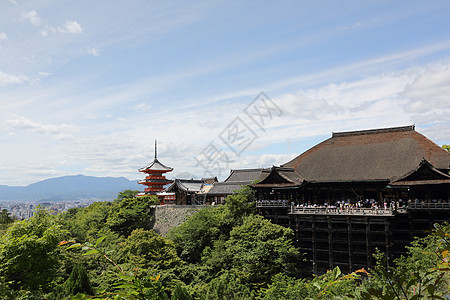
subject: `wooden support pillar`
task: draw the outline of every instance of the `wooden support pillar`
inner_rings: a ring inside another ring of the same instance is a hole
[[[351,218],[349,217],[347,217],[347,226],[348,246],[348,250],[349,268],[349,272],[352,272],[353,268],[352,249],[352,233]]]
[[[295,217],[295,231],[296,243],[297,248],[299,244],[299,218],[297,217]]]
[[[317,263],[316,238],[316,229],[315,216],[313,216],[311,217],[312,233],[312,246],[313,264],[313,273],[317,275],[318,273]]]
[[[390,233],[390,229],[389,222],[388,218],[384,218],[385,232],[385,237],[386,251],[387,263],[387,267],[391,266],[390,265],[391,255],[390,243],[391,243]]]
[[[372,260],[371,250],[370,231],[370,223],[368,218],[366,216],[365,220],[365,224],[366,240],[366,246],[367,264],[368,268],[371,268],[371,258]]]
[[[334,266],[333,259],[333,245],[332,228],[332,224],[330,216],[327,216],[328,230],[328,242],[329,260],[329,266],[330,270],[332,270]]]
[[[412,241],[413,239],[414,234],[413,232],[414,228],[413,219],[410,212],[409,214],[408,212],[408,216],[409,230],[409,240]]]

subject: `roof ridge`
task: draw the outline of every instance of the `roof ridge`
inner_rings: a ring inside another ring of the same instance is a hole
[[[332,133],[332,137],[354,136],[357,135],[376,134],[381,133],[396,132],[411,131],[415,131],[415,125],[411,125],[409,126],[395,127],[364,130],[355,131],[341,132],[334,132]]]
[[[260,171],[264,169],[265,168],[252,168],[248,169],[246,168],[242,168],[240,169],[231,169],[231,171],[238,171],[247,172]]]

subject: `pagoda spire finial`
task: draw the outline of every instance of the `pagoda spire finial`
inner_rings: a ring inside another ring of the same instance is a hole
[[[157,159],[157,141],[155,138],[155,159]]]

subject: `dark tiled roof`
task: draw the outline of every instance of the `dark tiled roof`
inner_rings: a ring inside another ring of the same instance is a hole
[[[257,169],[239,169],[231,170],[230,175],[226,178],[224,182],[216,182],[207,193],[207,195],[228,195],[232,194],[236,191],[240,190],[244,186],[246,186],[251,184],[258,180],[260,180],[270,173],[264,172],[271,169],[255,168]]]
[[[204,183],[204,181],[203,180],[185,179],[175,179],[174,182],[164,191],[169,192],[173,191],[176,189],[187,192],[200,192],[201,189]]]
[[[305,180],[292,168],[279,168],[278,170],[278,174],[282,177],[294,184],[300,184]]]
[[[265,178],[255,184],[250,185],[256,187],[299,187],[305,180],[296,172],[294,168],[278,167],[273,166],[269,174],[265,176]]]
[[[406,174],[403,175],[396,179],[396,182],[402,181],[433,180],[443,180],[450,179],[450,175],[443,172],[437,169],[426,160],[424,158],[417,167]]]
[[[230,174],[227,179],[226,178],[224,182],[248,182],[250,183],[255,181],[256,180],[260,179],[261,176],[263,171],[267,169],[260,168],[256,168],[258,169],[239,169],[231,170]]]
[[[140,172],[143,172],[148,170],[161,171],[171,171],[174,169],[169,167],[168,167],[163,164],[159,162],[157,158],[155,158],[152,163],[143,168],[139,169]]]
[[[390,186],[397,187],[404,187],[426,185],[441,185],[445,184],[450,185],[450,179],[442,179],[440,180],[429,180],[409,181],[402,181],[391,183]]]
[[[236,181],[232,182],[216,182],[208,192],[207,195],[213,195],[211,196],[218,195],[229,195],[239,190],[244,186],[248,185],[250,183],[247,181],[241,182]]]
[[[403,175],[415,169],[424,158],[436,168],[442,170],[450,170],[450,153],[446,151],[421,134],[415,131],[414,126],[348,132],[334,133],[332,137],[315,146],[282,166],[291,167],[307,181],[318,182],[365,181],[385,180],[390,181]]]

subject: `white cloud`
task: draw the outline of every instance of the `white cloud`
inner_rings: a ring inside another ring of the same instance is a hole
[[[64,25],[59,27],[57,27],[57,31],[63,33],[75,34],[79,34],[83,32],[81,25],[75,21],[66,21]]]
[[[408,105],[406,109],[413,112],[422,114],[432,110],[446,110],[450,113],[450,63],[448,63],[427,69],[417,76],[411,84],[407,85],[401,95],[407,99],[408,99]]]
[[[431,125],[431,126],[424,128],[419,128],[418,130],[425,135],[430,139],[435,142],[438,143],[442,142],[444,144],[450,144],[450,122],[439,122],[439,123]]]
[[[46,25],[42,26],[40,32],[40,33],[43,37],[47,37],[50,33],[54,33],[75,34],[79,34],[83,32],[83,30],[81,26],[78,22],[74,21],[67,21],[61,26],[57,26],[57,27]],[[94,49],[88,49],[91,51],[90,55],[95,55],[96,51],[98,54],[98,50]],[[39,22],[34,26],[40,26],[41,22],[39,18]]]
[[[43,28],[40,32],[40,34],[44,37],[48,36],[48,32],[49,34],[48,30],[44,29]]]
[[[93,56],[99,56],[100,54],[99,50],[95,48],[90,48],[86,50],[86,53]]]
[[[33,11],[23,12],[21,15],[22,19],[27,20],[34,26],[37,27],[41,25],[41,20],[38,14],[35,10],[31,10]]]
[[[8,39],[8,38],[5,32],[0,32],[0,41],[3,41]]]
[[[74,127],[66,124],[55,125],[51,124],[44,124],[34,121],[23,116],[17,115],[12,113],[9,118],[5,122],[10,125],[11,128],[23,130],[27,130],[43,134],[50,135],[58,139],[64,139],[71,138],[71,135],[69,133],[76,131]]]
[[[0,87],[3,86],[5,86],[11,84],[19,84],[23,83],[28,80],[27,79],[25,76],[21,75],[18,76],[5,73],[1,71],[0,72]]]

